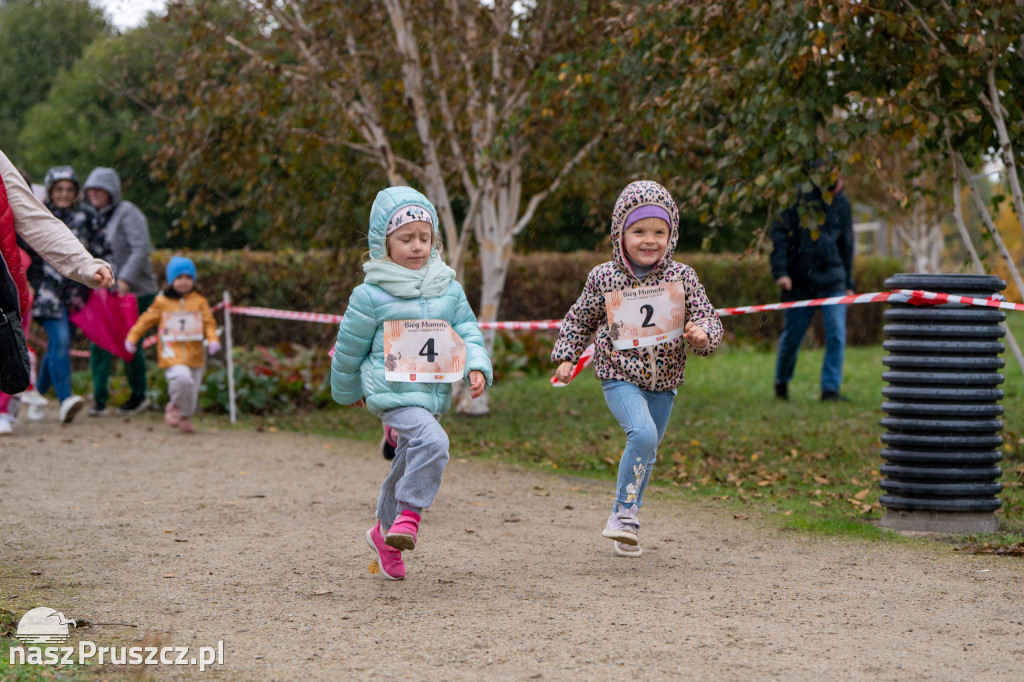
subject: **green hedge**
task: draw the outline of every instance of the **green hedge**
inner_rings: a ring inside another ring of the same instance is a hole
[[[366,251],[354,249],[337,254],[317,251],[285,251],[281,252],[225,251],[184,253],[197,263],[199,289],[213,302],[219,301],[225,289],[230,291],[234,304],[340,314],[344,312],[350,291],[363,280],[361,264]],[[576,299],[590,269],[609,257],[604,252],[536,253],[514,256],[498,318],[505,321],[561,318]],[[735,254],[679,254],[676,259],[694,267],[713,304],[720,308],[774,302],[779,298],[765,257],[740,257]],[[316,347],[330,347],[337,332],[333,325],[233,316],[233,335],[235,344],[275,346],[287,342]],[[723,318],[728,340],[769,344],[777,338],[782,326],[782,313],[772,312]],[[880,343],[884,304],[850,306],[848,321],[849,343],[856,345]],[[855,261],[855,277],[860,292],[882,291],[884,279],[902,269],[899,260],[864,257]],[[464,281],[470,301],[476,309],[479,295],[479,271],[471,266]],[[162,251],[154,254],[154,265],[161,275],[172,252]],[[824,337],[818,320],[814,337],[820,342]]]

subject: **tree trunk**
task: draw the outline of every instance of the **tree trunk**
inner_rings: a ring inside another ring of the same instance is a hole
[[[511,259],[512,245],[511,231],[495,225],[490,228],[482,228],[483,236],[479,239],[480,251],[479,257],[481,268],[481,292],[478,318],[480,322],[496,322]],[[456,405],[456,411],[460,414],[474,416],[484,416],[489,414],[489,402],[487,393],[475,400],[471,399],[468,391],[463,391]],[[497,332],[492,329],[484,329],[483,333],[486,351],[493,357],[494,340]]]

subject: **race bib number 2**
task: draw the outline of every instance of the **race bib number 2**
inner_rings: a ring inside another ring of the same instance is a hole
[[[444,320],[396,320],[384,322],[384,336],[385,379],[389,381],[423,383],[454,383],[463,379],[466,360],[466,346],[461,337]]]
[[[605,294],[607,316],[613,347],[619,350],[655,345],[679,338],[685,332],[686,312],[686,298],[684,284],[680,282],[670,282],[661,285],[616,291]]]

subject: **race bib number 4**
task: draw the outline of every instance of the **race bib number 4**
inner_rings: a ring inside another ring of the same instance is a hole
[[[160,336],[164,343],[192,341],[202,341],[204,338],[202,316],[199,311],[177,311],[173,312],[164,312],[161,317]]]
[[[685,332],[686,311],[685,290],[683,282],[672,282],[659,285],[611,292],[605,295],[607,316],[613,345],[618,350],[655,345],[679,338]]]
[[[447,322],[440,320],[398,320],[385,322],[383,335],[385,366],[385,377],[387,381],[424,383],[454,383],[463,379],[466,360],[466,344]]]

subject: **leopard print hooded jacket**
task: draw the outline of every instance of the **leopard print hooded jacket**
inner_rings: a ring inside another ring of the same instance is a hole
[[[622,350],[614,349],[609,331],[604,295],[610,292],[681,281],[685,287],[687,319],[705,331],[709,342],[704,348],[690,348],[695,354],[706,356],[714,352],[720,344],[723,331],[721,322],[692,268],[672,259],[678,239],[678,209],[669,192],[657,182],[637,181],[626,186],[616,202],[611,222],[612,260],[597,266],[589,274],[582,293],[564,318],[551,358],[554,363],[577,362],[592,337],[595,346],[594,367],[597,378],[601,380],[617,379],[629,382],[649,391],[672,390],[684,382],[687,341],[681,337],[658,345]],[[626,260],[623,245],[623,227],[630,212],[644,205],[657,205],[667,210],[671,219],[671,232],[666,253],[641,281],[634,275]]]

